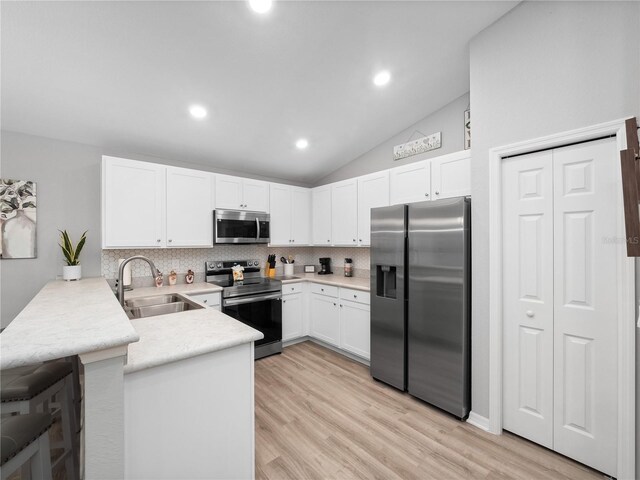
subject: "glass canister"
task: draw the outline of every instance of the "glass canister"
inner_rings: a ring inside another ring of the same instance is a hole
[[[345,258],[344,269],[344,276],[347,277],[352,277],[353,275],[353,266],[352,259],[350,258]]]

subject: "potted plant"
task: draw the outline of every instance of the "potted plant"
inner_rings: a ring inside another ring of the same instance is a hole
[[[79,257],[86,240],[86,236],[87,230],[83,233],[75,248],[66,230],[63,231],[60,231],[61,237],[61,243],[59,244],[62,250],[67,265],[63,267],[63,279],[67,281],[78,280],[81,278],[81,266],[79,261]]]

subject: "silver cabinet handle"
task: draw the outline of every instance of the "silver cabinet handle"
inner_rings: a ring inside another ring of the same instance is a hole
[[[357,295],[353,295],[355,296],[353,297],[357,299]]]
[[[157,243],[160,243],[161,241],[161,239],[157,239]]]
[[[344,305],[340,304],[340,308],[344,307],[342,306]]]
[[[295,239],[292,239],[292,243],[296,242],[295,241]]]
[[[327,242],[329,243],[330,241],[328,238]]]
[[[324,290],[325,289],[321,288],[321,291],[324,292]]]
[[[337,306],[337,304],[335,303],[332,304],[335,306]]]
[[[283,303],[286,303],[286,300],[282,300]]]
[[[207,303],[208,301],[209,300],[205,299],[204,298],[203,303]]]
[[[356,239],[354,237],[353,242],[356,242]]]
[[[429,197],[429,193],[425,193],[425,197]]]
[[[362,242],[362,239],[359,239],[360,242]]]
[[[172,241],[172,239],[169,239],[168,242],[171,243]]]
[[[440,194],[439,191],[436,191],[435,194],[438,195]]]

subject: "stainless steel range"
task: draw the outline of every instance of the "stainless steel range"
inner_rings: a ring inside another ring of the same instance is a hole
[[[281,300],[282,286],[279,280],[262,277],[259,260],[237,260],[239,261],[205,262],[206,282],[222,286],[222,312],[256,329],[263,333],[264,338],[255,342],[255,359],[282,352],[282,304]],[[237,265],[244,266],[244,280],[233,282],[232,267]]]

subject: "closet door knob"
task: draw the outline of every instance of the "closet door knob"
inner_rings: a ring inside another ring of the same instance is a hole
[[[526,313],[527,316],[531,318],[533,318],[535,315],[533,311],[531,310],[527,310]]]

